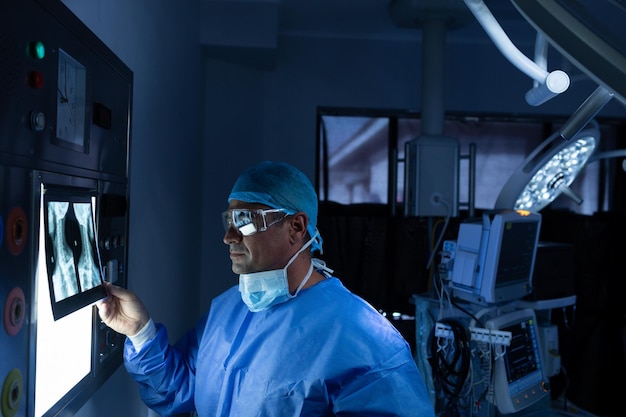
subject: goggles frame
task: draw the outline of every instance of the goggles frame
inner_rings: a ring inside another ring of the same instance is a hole
[[[244,236],[251,236],[259,232],[263,232],[273,225],[278,223],[289,215],[286,209],[281,208],[277,209],[228,209],[222,213],[222,223],[226,232],[232,227],[239,233]],[[283,213],[282,217],[268,223],[267,214]]]

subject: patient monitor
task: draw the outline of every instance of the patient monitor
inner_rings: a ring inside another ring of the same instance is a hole
[[[453,264],[450,284],[454,296],[477,304],[486,305],[498,304],[522,298],[532,292],[532,277],[538,242],[541,220],[541,214],[520,210],[506,210],[484,213],[480,221],[468,221],[460,224],[458,238],[454,245]]]

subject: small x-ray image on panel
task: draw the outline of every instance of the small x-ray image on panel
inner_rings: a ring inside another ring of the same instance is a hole
[[[98,250],[94,217],[94,196],[85,190],[59,189],[47,188],[44,193],[44,224],[46,240],[46,265],[54,316],[56,320],[105,296],[106,292],[102,286],[103,281],[102,272]]]

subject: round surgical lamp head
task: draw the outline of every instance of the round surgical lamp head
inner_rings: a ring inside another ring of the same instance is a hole
[[[564,140],[557,131],[548,138],[527,157],[520,167],[516,170],[505,184],[498,197],[494,209],[519,209],[537,212],[545,207],[558,197],[561,193],[565,193],[576,199],[569,187],[598,147],[600,138],[600,131],[595,123],[577,133],[571,140]]]

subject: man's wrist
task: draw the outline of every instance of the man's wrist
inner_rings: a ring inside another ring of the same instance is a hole
[[[136,351],[140,351],[143,346],[156,335],[156,327],[151,317],[146,324],[134,335],[128,337],[132,343]]]

